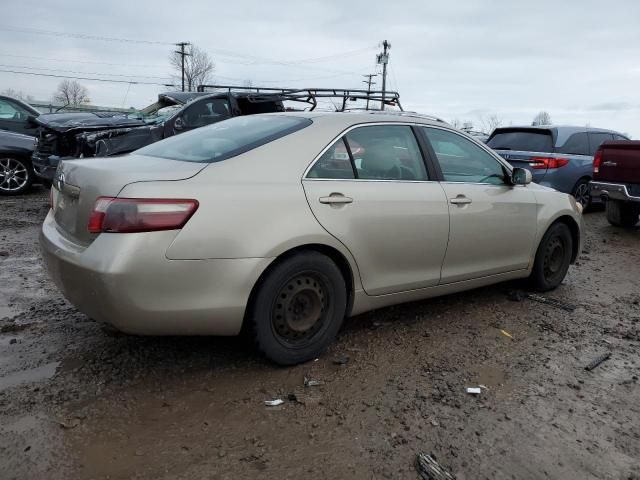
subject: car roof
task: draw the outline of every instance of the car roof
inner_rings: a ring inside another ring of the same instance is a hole
[[[277,115],[292,116],[311,119],[315,122],[329,122],[341,124],[346,128],[351,125],[363,123],[390,122],[395,123],[419,123],[429,125],[446,126],[453,129],[450,125],[437,117],[413,112],[381,111],[348,111],[342,112],[320,111],[315,111],[295,112],[284,112],[261,114],[264,115]]]

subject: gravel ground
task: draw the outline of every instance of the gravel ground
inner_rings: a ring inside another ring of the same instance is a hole
[[[602,212],[588,214],[586,247],[561,287],[547,296],[575,306],[573,313],[528,299],[513,301],[507,293],[520,284],[503,284],[442,298],[383,309],[351,319],[329,352],[314,362],[290,368],[275,367],[258,356],[239,338],[147,338],[123,335],[80,314],[62,298],[43,272],[37,244],[38,227],[47,212],[48,193],[40,188],[25,197],[0,199],[0,479],[82,479],[395,478],[417,479],[414,465],[417,452],[430,453],[458,479],[640,479],[640,390],[639,385],[640,306],[640,229],[623,230],[609,226]],[[593,358],[610,351],[612,357],[591,372],[583,369]],[[481,395],[466,394],[464,387],[483,385]],[[264,400],[283,398],[281,406],[265,407]],[[319,386],[304,387],[304,377],[323,382]]]

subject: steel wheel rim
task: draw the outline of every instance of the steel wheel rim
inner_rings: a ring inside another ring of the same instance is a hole
[[[563,241],[558,235],[550,239],[546,247],[544,259],[543,263],[544,275],[548,281],[556,276],[561,272],[565,262],[565,257],[566,247]]]
[[[589,188],[587,183],[582,183],[576,188],[575,197],[576,200],[583,205],[583,207],[587,206],[590,200],[589,192]]]
[[[10,158],[0,159],[0,190],[9,192],[18,191],[26,186],[28,182],[29,174],[28,170],[22,163]]]
[[[327,323],[330,301],[326,281],[318,275],[310,272],[305,272],[294,276],[283,284],[274,301],[271,314],[271,320],[273,331],[282,342],[294,346],[302,346],[315,336]]]

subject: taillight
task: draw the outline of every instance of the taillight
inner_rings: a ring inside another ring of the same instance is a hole
[[[199,204],[196,200],[188,199],[155,199],[99,197],[96,201],[88,223],[88,229],[90,233],[124,233],[143,232],[178,229],[182,228],[197,209]]]
[[[545,157],[532,157],[529,164],[531,168],[536,169],[553,169],[562,167],[568,164],[569,160],[565,158]]]
[[[595,174],[599,173],[600,167],[602,160],[602,150],[598,149],[595,155],[593,163],[593,170],[594,174]]]

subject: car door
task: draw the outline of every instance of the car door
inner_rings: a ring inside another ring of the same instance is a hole
[[[429,153],[435,157],[449,206],[450,218],[449,242],[442,268],[442,284],[450,283],[524,269],[529,265],[537,228],[537,206],[535,196],[529,187],[511,185],[506,177],[510,170],[486,149],[456,132],[434,127],[424,127],[420,130],[426,137]]]
[[[303,185],[311,210],[322,226],[348,248],[357,263],[365,293],[372,295],[380,295],[433,286],[439,284],[441,266],[446,250],[449,231],[449,214],[443,187],[430,177],[412,127],[408,125],[389,125],[375,124],[355,127],[328,146],[308,171],[303,180]]]
[[[33,136],[36,129],[28,123],[28,117],[32,114],[16,103],[9,100],[0,98],[0,129]]]

